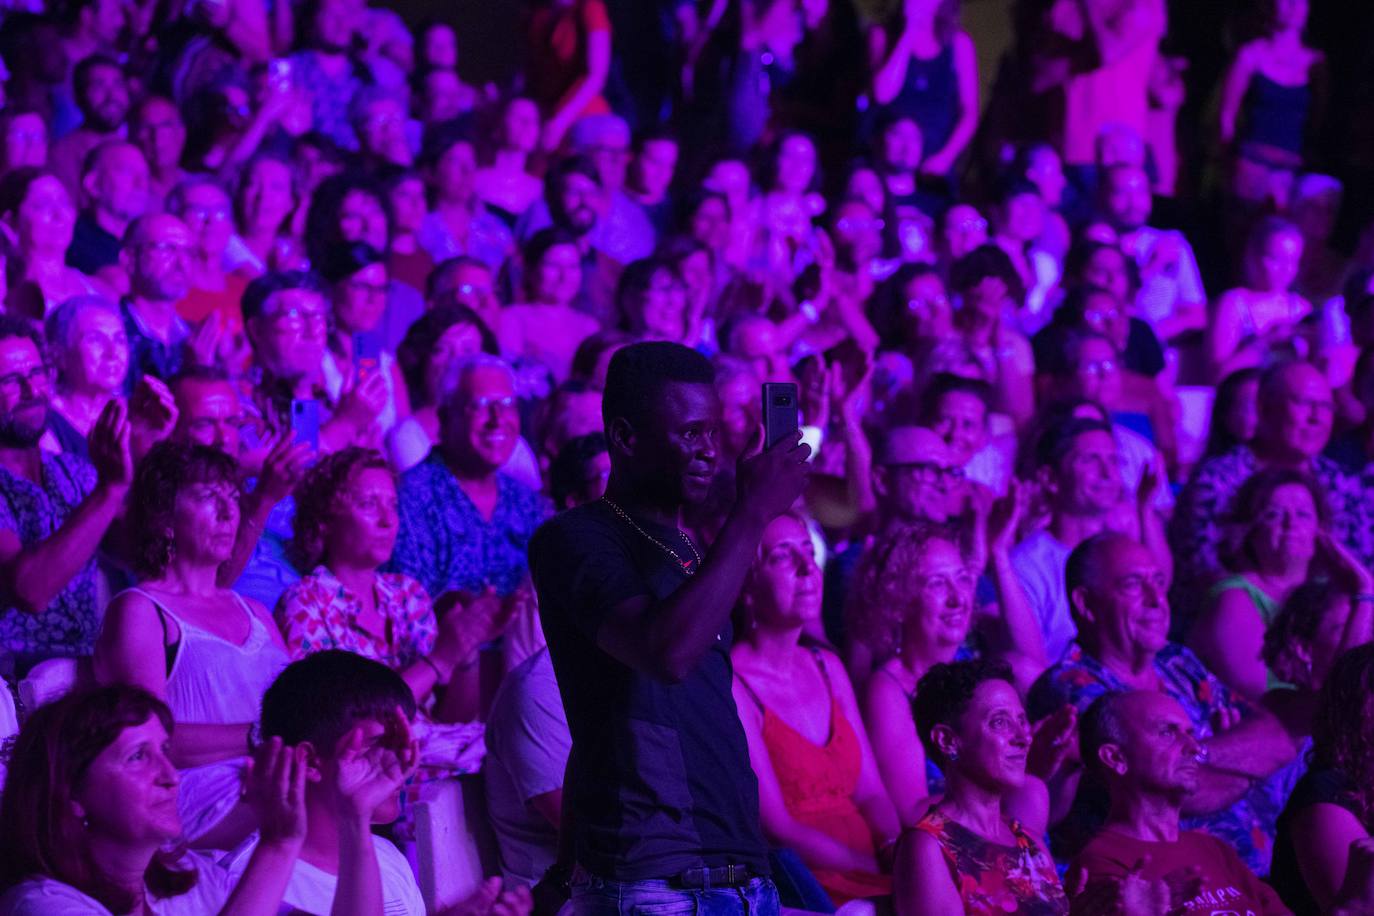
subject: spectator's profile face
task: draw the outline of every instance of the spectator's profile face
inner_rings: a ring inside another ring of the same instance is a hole
[[[506,107],[503,113],[501,128],[501,137],[503,145],[509,148],[530,153],[537,149],[540,130],[540,117],[537,105],[531,99],[520,97],[512,100]]]
[[[414,233],[418,231],[427,213],[427,203],[424,182],[417,176],[411,176],[398,181],[388,193],[388,203],[390,207],[393,221],[398,232]]]
[[[1057,207],[1061,202],[1067,183],[1060,158],[1054,150],[1046,146],[1040,146],[1030,155],[1025,174],[1026,179],[1035,184],[1048,207]]]
[[[355,333],[371,330],[380,322],[385,311],[388,288],[388,275],[384,263],[374,263],[363,268],[341,282],[334,300],[334,314],[336,325],[340,330]]]
[[[1304,244],[1302,236],[1294,231],[1281,231],[1268,235],[1255,254],[1252,282],[1255,289],[1262,292],[1286,292],[1291,288],[1297,277],[1302,257]]]
[[[1123,485],[1121,474],[1119,450],[1112,435],[1106,431],[1092,430],[1078,435],[1069,451],[1061,460],[1052,484],[1054,498],[1063,507],[1078,514],[1089,515],[1105,513],[1117,505],[1121,498]]]
[[[186,296],[190,288],[190,269],[192,254],[192,237],[184,224],[177,218],[164,214],[152,218],[135,244],[130,273],[133,292],[151,299],[165,301],[176,301]]]
[[[971,626],[975,579],[956,544],[941,538],[933,538],[926,542],[915,563],[902,573],[906,578],[903,591],[910,597],[911,604],[905,616],[904,628],[920,634],[920,641],[927,646],[955,646],[963,644]]]
[[[947,211],[944,222],[944,242],[953,260],[958,260],[987,242],[988,223],[975,208],[966,204],[956,204]]]
[[[882,135],[881,154],[884,167],[890,172],[907,173],[914,172],[919,166],[923,155],[922,139],[919,129],[912,119],[902,118],[891,124]]]
[[[31,182],[18,209],[16,227],[21,250],[26,253],[63,254],[71,244],[76,216],[70,195],[58,178],[44,174]]]
[[[1031,740],[1031,731],[1022,702],[1015,688],[1008,682],[994,678],[980,683],[974,692],[967,709],[959,719],[956,731],[944,726],[936,726],[936,741],[957,752],[957,766],[985,785],[995,785],[1005,789],[1017,788],[1024,783],[1027,757]]]
[[[1167,599],[1167,582],[1151,552],[1142,545],[1123,537],[1115,541],[1102,552],[1101,569],[1096,572],[1094,585],[1075,588],[1075,597],[1086,605],[1096,644],[1110,646],[1122,651],[1139,652],[1156,652],[1166,644],[1170,622],[1170,611]]]
[[[109,132],[123,124],[129,112],[129,95],[127,81],[121,69],[109,66],[96,66],[91,69],[79,103],[83,111],[91,121],[90,126],[101,132]]]
[[[328,307],[322,296],[312,290],[300,289],[286,289],[268,298],[261,315],[251,319],[250,328],[254,353],[263,366],[275,375],[284,378],[297,378],[318,372],[323,357],[328,325]]]
[[[1286,373],[1283,395],[1278,400],[1276,415],[1267,429],[1272,428],[1277,435],[1279,443],[1288,450],[1309,457],[1316,457],[1326,446],[1330,437],[1334,413],[1334,403],[1329,385],[1319,372],[1310,366],[1299,364],[1294,366]]]
[[[160,844],[181,836],[182,826],[177,807],[180,775],[169,757],[170,738],[159,719],[154,715],[143,723],[125,728],[115,740],[95,757],[77,786],[73,787],[74,814],[92,835],[117,838],[125,844]]]
[[[696,241],[714,250],[723,250],[729,241],[730,227],[730,217],[727,202],[715,196],[704,198],[691,216],[690,225],[691,236]]]
[[[448,410],[441,416],[444,444],[472,464],[488,470],[494,470],[505,465],[516,447],[519,436],[519,417],[517,400],[509,373],[496,367],[478,366],[466,371]]]
[[[1148,178],[1144,170],[1136,167],[1117,167],[1106,172],[1103,202],[1106,216],[1118,231],[1132,231],[1144,225],[1150,214],[1152,206],[1151,193]]]
[[[424,68],[451,70],[457,68],[458,56],[458,46],[456,33],[448,24],[436,23],[428,27],[422,36],[420,52],[421,62]]]
[[[398,504],[395,482],[388,471],[375,468],[364,468],[353,475],[335,500],[326,534],[325,559],[344,559],[363,568],[376,568],[390,561],[397,536]]]
[[[675,170],[679,152],[678,145],[675,141],[664,139],[654,139],[644,143],[635,161],[635,170],[638,186],[645,195],[656,200],[666,195],[671,185]]]
[[[557,189],[557,199],[565,227],[576,234],[584,235],[592,230],[596,224],[603,197],[601,187],[591,178],[576,171],[563,176]]]
[[[648,419],[642,427],[634,430],[634,461],[643,473],[653,475],[664,494],[684,503],[699,504],[706,500],[718,468],[721,437],[721,404],[713,384],[671,382],[664,385]]]
[[[99,156],[94,168],[83,180],[83,186],[95,207],[126,221],[134,220],[146,212],[149,201],[149,170],[142,153],[133,145],[121,144],[106,150]]]
[[[1301,484],[1291,483],[1276,487],[1261,510],[1250,531],[1249,542],[1257,557],[1262,563],[1278,562],[1283,564],[1298,563],[1305,564],[1313,557],[1320,526],[1315,502],[1309,489]]]
[[[952,465],[962,467],[983,448],[987,441],[986,408],[982,400],[970,393],[963,391],[950,391],[942,396],[936,405],[931,424],[932,430],[942,437],[949,449]]]
[[[456,71],[449,69],[436,69],[426,73],[422,79],[423,101],[424,105],[422,115],[425,121],[431,124],[451,120],[464,112],[464,104],[461,81]]]
[[[149,165],[157,171],[171,171],[178,167],[186,140],[185,126],[176,107],[163,98],[153,98],[144,103],[138,114],[134,141],[142,151]]]
[[[1138,691],[1121,698],[1123,739],[1121,744],[1104,747],[1107,765],[1123,777],[1126,785],[1155,794],[1171,794],[1181,800],[1198,790],[1203,748],[1191,720],[1175,699],[1159,691]]]
[[[903,291],[904,312],[903,321],[909,341],[944,339],[950,335],[952,327],[952,308],[943,282],[937,274],[929,273],[915,277],[907,283]]]
[[[124,323],[118,315],[104,309],[86,308],[77,314],[70,330],[70,351],[63,375],[69,385],[76,390],[89,391],[93,390],[115,394],[122,392],[129,366],[129,348]]]
[[[475,153],[471,144],[466,142],[458,142],[449,147],[439,158],[435,165],[434,178],[439,198],[444,201],[465,204],[469,203],[473,195],[473,180],[477,169]]]
[[[460,322],[449,327],[441,334],[435,344],[425,368],[425,384],[431,403],[436,401],[444,378],[450,366],[458,360],[482,352],[482,337],[478,328],[470,323]]]
[[[31,111],[12,116],[8,121],[3,139],[4,163],[7,169],[26,167],[42,168],[47,163],[48,133],[46,123],[40,115]]]
[[[582,284],[581,256],[577,248],[570,244],[556,244],[547,249],[536,266],[531,277],[531,291],[534,301],[549,305],[569,306],[577,296]]]
[[[184,483],[178,488],[170,524],[177,557],[193,563],[217,566],[227,560],[232,553],[239,522],[239,491],[233,484],[222,481]]]
[[[806,527],[794,516],[784,515],[775,519],[766,527],[760,542],[758,553],[748,578],[745,594],[746,607],[758,625],[783,628],[799,626],[817,619],[820,613],[821,593],[821,577],[815,558],[814,546]]]
[[[364,242],[380,252],[385,253],[388,247],[388,227],[386,213],[380,201],[369,192],[356,189],[346,193],[341,204],[338,219],[338,230],[341,238],[348,242]]]
[[[240,433],[244,423],[243,411],[236,391],[230,381],[186,379],[175,384],[174,391],[178,412],[176,436],[180,441],[217,448],[237,459],[240,452]]]
[[[1106,340],[1094,337],[1086,340],[1080,345],[1073,370],[1070,395],[1086,398],[1111,409],[1119,402],[1121,391],[1120,358],[1115,348]]]
[[[251,166],[242,186],[240,204],[246,232],[267,231],[276,232],[294,207],[293,189],[291,170],[286,163],[271,159],[260,159]]]
[[[644,332],[649,338],[676,341],[682,339],[685,329],[686,289],[681,279],[668,270],[658,270],[652,277],[642,296],[641,309],[641,320]]]
[[[50,391],[50,382],[46,367],[37,347],[28,337],[0,338],[0,445],[12,448],[27,448],[36,445],[46,429]]]
[[[802,194],[809,190],[816,173],[817,158],[814,144],[806,137],[794,134],[787,137],[782,143],[777,153],[776,170],[776,189],[791,194]]]
[[[209,184],[197,184],[187,189],[183,196],[184,203],[180,215],[191,235],[194,248],[205,260],[215,263],[223,256],[234,231],[232,207],[228,194],[219,187]]]

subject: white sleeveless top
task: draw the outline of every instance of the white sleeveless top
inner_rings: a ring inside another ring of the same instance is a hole
[[[250,633],[242,645],[235,644],[184,620],[150,594],[139,588],[127,589],[153,603],[160,613],[176,622],[181,634],[165,688],[166,699],[176,723],[228,725],[258,721],[263,693],[290,660],[284,649],[274,642],[266,625],[238,594],[234,594],[235,604],[250,618]],[[186,838],[193,841],[216,824],[238,804],[246,756],[183,770],[178,806]]]

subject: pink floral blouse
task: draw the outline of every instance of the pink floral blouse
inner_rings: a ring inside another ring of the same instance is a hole
[[[359,598],[348,591],[329,569],[322,565],[284,592],[276,608],[275,617],[293,660],[326,649],[346,650],[381,662],[398,671],[433,650],[437,626],[431,598],[417,581],[401,573],[378,573],[375,588],[377,608],[385,624],[380,634],[362,626],[357,619],[362,609]]]

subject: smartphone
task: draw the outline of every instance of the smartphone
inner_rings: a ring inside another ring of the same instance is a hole
[[[357,367],[357,381],[362,382],[377,371],[379,364],[382,347],[382,341],[377,335],[370,333],[355,335],[354,340],[354,350]]]
[[[799,428],[799,401],[798,386],[794,383],[773,383],[769,382],[762,385],[763,409],[762,413],[765,435],[764,448],[771,448],[780,441],[794,437]]]
[[[294,399],[291,404],[291,424],[294,436],[294,441],[298,443],[308,443],[312,449],[318,450],[319,444],[320,420],[320,406],[318,401],[314,399]]]

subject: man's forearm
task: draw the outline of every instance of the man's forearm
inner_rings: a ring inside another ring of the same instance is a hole
[[[34,614],[42,613],[95,554],[107,530],[122,508],[127,487],[98,484],[61,527],[49,537],[22,550],[9,565],[6,591],[13,597],[14,604],[22,611]]]
[[[369,825],[364,822],[342,822],[339,826],[339,870],[331,916],[373,916],[382,912],[383,898],[380,871]]]
[[[1263,710],[1258,710],[1243,722],[1221,734],[1215,735],[1206,742],[1209,766],[1216,770],[1250,779],[1263,779],[1293,759],[1296,749],[1276,717]]]

